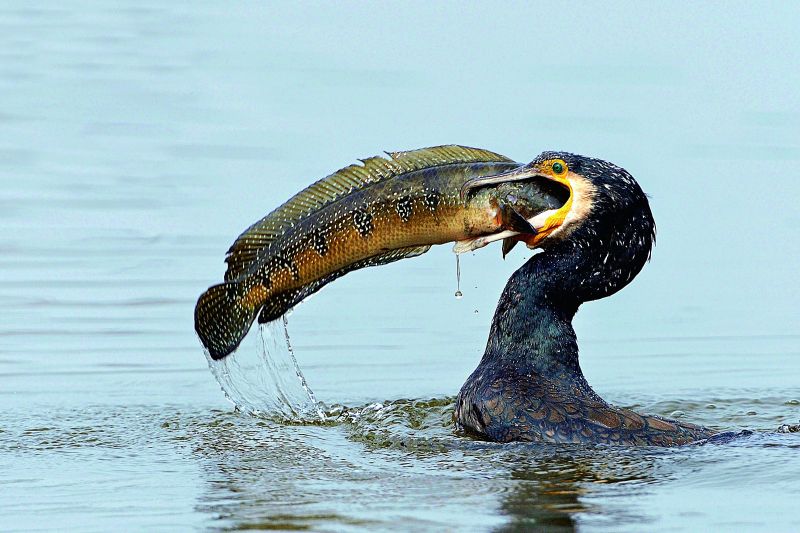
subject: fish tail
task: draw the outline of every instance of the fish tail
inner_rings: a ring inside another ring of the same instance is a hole
[[[211,287],[199,297],[195,310],[195,329],[202,343],[214,360],[218,360],[224,358],[236,349],[249,330],[251,325],[255,318],[258,308],[243,302],[243,288],[240,282],[227,282]]]

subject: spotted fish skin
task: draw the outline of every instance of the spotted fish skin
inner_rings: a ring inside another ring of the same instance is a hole
[[[461,238],[495,232],[499,227],[490,191],[485,191],[465,206],[454,187],[477,173],[496,173],[509,166],[497,164],[476,164],[459,168],[441,168],[404,175],[390,181],[374,185],[326,207],[296,225],[275,245],[264,251],[265,256],[277,254],[287,258],[299,271],[301,281],[310,281],[344,267],[354,261],[372,256],[383,251],[445,243]],[[266,270],[274,281],[275,293],[291,288],[281,271],[289,266],[274,268],[267,261],[257,267],[247,279],[257,280]]]
[[[364,169],[370,169],[372,175],[348,189],[332,190],[341,174],[350,180],[362,167],[348,167],[310,187],[244,232],[230,250],[225,283],[211,288],[199,299],[195,313],[195,327],[209,354],[216,359],[224,357],[236,348],[258,313],[261,323],[278,318],[303,299],[334,279],[354,269],[383,264],[423,253],[431,246],[495,233],[503,228],[501,202],[510,196],[525,201],[525,212],[539,212],[559,207],[564,200],[540,183],[512,183],[481,189],[465,201],[460,194],[461,185],[473,177],[503,173],[519,166],[515,161],[487,151],[455,146],[448,146],[390,155],[391,159],[372,158],[364,161]]]

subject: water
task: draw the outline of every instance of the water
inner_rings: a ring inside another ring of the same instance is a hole
[[[325,415],[315,395],[308,385],[295,357],[288,331],[288,320],[285,315],[279,319],[262,325],[254,325],[247,338],[233,354],[221,360],[216,361],[206,354],[209,367],[225,395],[239,411],[251,415],[295,422],[306,421],[325,421]]]
[[[798,298],[799,103],[798,13],[795,5],[669,5],[517,6],[500,13],[494,4],[283,5],[140,2],[11,2],[0,5],[0,426],[0,508],[6,530],[212,529],[305,528],[316,530],[509,530],[542,525],[564,530],[798,530],[798,435],[773,432],[800,419]],[[585,305],[576,320],[585,373],[600,394],[617,404],[727,429],[753,428],[755,435],[729,444],[667,450],[486,444],[454,432],[449,419],[453,397],[481,356],[494,306],[508,276],[530,256],[519,246],[503,262],[499,244],[463,257],[464,298],[453,299],[452,253],[446,245],[415,259],[347,275],[296,309],[290,318],[291,343],[310,387],[326,406],[325,422],[294,424],[234,412],[211,373],[193,331],[192,310],[198,294],[222,278],[224,252],[238,233],[308,183],[366,155],[452,142],[481,146],[527,161],[544,149],[564,149],[608,159],[630,169],[650,195],[660,234],[652,261],[632,285],[613,298]]]
[[[461,277],[460,260],[460,255],[456,254],[456,279],[457,289],[454,294],[456,299],[460,299],[464,296],[460,288]]]

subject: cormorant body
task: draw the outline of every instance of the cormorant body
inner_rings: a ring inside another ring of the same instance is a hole
[[[545,234],[529,244],[543,249],[512,275],[499,300],[482,360],[463,386],[458,396],[454,418],[464,429],[494,441],[529,441],[671,446],[685,444],[712,436],[716,432],[703,427],[660,417],[643,415],[610,405],[594,392],[584,377],[579,364],[577,339],[571,322],[581,303],[610,296],[623,288],[636,276],[649,258],[655,235],[655,225],[646,195],[628,171],[604,161],[566,153],[546,152],[522,169],[503,179],[527,179],[535,175],[561,182],[571,190],[571,205],[545,225]],[[476,188],[489,181],[479,177],[471,187]]]

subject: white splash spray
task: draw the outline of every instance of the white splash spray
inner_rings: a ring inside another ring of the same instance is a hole
[[[256,334],[251,330],[237,350],[221,360],[215,361],[206,353],[209,366],[227,398],[241,411],[249,414],[293,421],[325,421],[323,406],[316,399],[313,392],[308,386],[297,361],[289,338],[286,315],[269,323],[253,326],[259,330]]]

